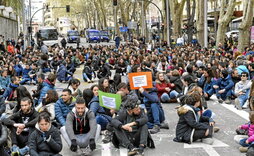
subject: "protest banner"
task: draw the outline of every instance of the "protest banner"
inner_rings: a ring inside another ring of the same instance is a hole
[[[154,87],[152,85],[152,73],[150,72],[139,72],[135,73],[128,73],[129,80],[130,84],[130,88],[133,90],[138,89],[141,87],[146,88],[150,88]]]
[[[120,109],[121,101],[121,95],[119,94],[106,93],[101,91],[99,91],[99,100],[100,106],[110,109],[120,110],[118,109]]]

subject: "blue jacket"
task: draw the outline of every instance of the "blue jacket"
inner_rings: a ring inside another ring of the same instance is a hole
[[[203,89],[203,92],[209,94],[209,95],[213,95],[215,91],[215,88],[214,90],[213,85],[216,85],[216,80],[213,78],[212,78],[210,83],[205,82]]]
[[[68,114],[72,109],[75,105],[76,99],[72,97],[71,105],[70,103],[69,105],[64,102],[62,98],[59,99],[55,104],[55,117],[57,121],[62,125],[60,126],[64,126],[66,123],[66,118]]]
[[[67,74],[73,75],[73,73],[69,72],[66,67],[62,64],[61,64],[57,72],[57,79],[60,81],[66,81],[66,78]]]
[[[20,72],[22,72],[23,68],[20,64],[16,64],[18,65],[14,65],[14,67],[15,71],[19,73]]]
[[[3,97],[6,101],[6,99],[10,101],[11,100],[13,96],[13,91],[20,85],[18,85],[11,83],[10,83],[9,87],[5,89],[4,94],[0,96]]]
[[[90,102],[89,101],[88,107],[89,105],[89,110],[91,110],[95,115],[96,116],[101,115],[105,117],[108,121],[111,121],[112,119],[110,116],[105,114],[106,113],[105,109],[101,106],[100,107],[99,100],[98,96],[94,96]]]
[[[10,82],[10,77],[9,76],[5,77],[0,76],[0,89],[5,89],[9,86]]]
[[[222,78],[218,80],[219,89],[222,90],[220,89],[225,89],[226,91],[226,92],[230,90],[234,87],[234,82],[233,82],[231,77],[229,74],[226,78]]]
[[[38,105],[39,104],[43,101],[42,100],[45,96],[48,90],[55,90],[54,85],[55,84],[53,84],[46,79],[43,83],[42,86],[42,88],[40,92],[40,97],[38,101]]]
[[[22,77],[25,78],[30,78],[28,73],[32,70],[31,68],[27,69],[25,67],[22,71]]]
[[[144,96],[144,97],[143,101],[146,107],[150,107],[152,103],[156,103],[160,105],[160,101],[158,97],[158,95],[156,91],[157,90],[153,88],[152,91],[149,92],[149,93],[145,91],[141,94]]]

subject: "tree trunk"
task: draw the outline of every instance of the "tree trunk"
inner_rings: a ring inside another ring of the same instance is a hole
[[[250,37],[250,28],[252,24],[253,16],[253,14],[254,0],[249,0],[251,1],[243,1],[244,5],[243,3],[244,8],[243,13],[243,19],[240,25],[239,26],[239,35],[238,46],[238,50],[241,52],[243,52],[245,47],[249,45]]]
[[[172,15],[173,31],[173,35],[172,35],[175,40],[175,42],[177,38],[180,37],[181,33],[181,25],[183,10],[186,0],[181,0],[180,4],[179,2],[178,4],[178,0],[170,0],[170,7],[171,13],[173,16]]]
[[[191,5],[191,1],[189,0],[187,0],[187,10],[188,26],[187,32],[188,38],[188,43],[192,43],[191,42],[193,38],[193,32],[194,24],[195,10],[196,2],[197,1],[193,0],[192,8]]]
[[[202,46],[200,47],[204,47],[204,0],[198,0],[197,3],[197,8],[198,6],[197,11],[197,39],[199,43]]]
[[[218,23],[218,28],[216,40],[216,45],[217,47],[220,43],[221,44],[223,45],[225,40],[224,41],[225,37],[225,33],[228,25],[230,21],[231,21],[235,6],[235,0],[229,0],[227,4],[227,0],[222,0],[222,3],[220,11],[220,15]],[[226,14],[225,12],[226,9]]]

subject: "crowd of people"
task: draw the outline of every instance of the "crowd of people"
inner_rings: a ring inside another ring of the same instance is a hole
[[[254,84],[252,80],[254,76],[254,58],[253,54],[254,46],[250,45],[244,52],[239,52],[235,46],[227,44],[212,48],[201,48],[195,45],[184,45],[171,48],[166,46],[148,48],[145,44],[135,41],[120,45],[119,47],[98,45],[78,48],[66,47],[48,47],[42,44],[42,49],[34,49],[30,47],[24,50],[16,48],[11,52],[1,43],[0,69],[1,73],[0,80],[0,114],[1,118],[0,131],[0,155],[26,155],[39,156],[50,155],[59,156],[63,147],[61,136],[72,151],[82,155],[91,155],[96,148],[96,144],[100,135],[104,135],[102,142],[107,143],[112,142],[116,148],[122,146],[128,149],[128,155],[143,156],[145,147],[156,148],[151,135],[161,132],[160,129],[169,129],[162,103],[180,103],[176,109],[179,119],[176,128],[175,142],[191,143],[199,140],[207,144],[213,144],[213,134],[220,129],[215,126],[216,116],[207,103],[213,96],[217,97],[218,103],[234,104],[237,109],[250,109],[250,124],[239,126],[239,130],[249,130],[244,137],[236,136],[235,140],[241,145],[240,152],[246,152],[252,148],[253,137],[253,110]],[[130,90],[128,72],[152,72],[153,88],[145,88],[141,87],[137,90]],[[122,103],[119,110],[102,107],[99,101],[99,90],[108,93],[121,94]],[[68,87],[62,90],[59,97],[55,87],[56,83],[67,83]],[[75,78],[74,73],[79,66],[83,68],[82,74],[83,80]],[[92,87],[80,90],[81,81],[93,83]],[[29,92],[26,85],[37,85],[37,89]],[[15,42],[8,42],[8,45],[16,47]]]

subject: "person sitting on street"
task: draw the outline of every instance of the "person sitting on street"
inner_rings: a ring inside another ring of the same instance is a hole
[[[90,60],[89,58],[84,66],[83,73],[82,71],[83,75],[83,80],[86,82],[90,83],[94,81],[95,76],[95,72],[93,71],[93,67],[91,66],[92,64],[91,58]]]
[[[237,83],[236,82],[235,89],[235,93],[237,97],[235,100],[235,105],[237,109],[247,108],[248,106],[248,101],[249,97],[250,89],[252,83],[251,80],[248,80],[248,73],[246,72],[242,72],[241,75],[241,81]]]
[[[39,74],[37,78],[37,83],[38,81],[36,90],[32,90],[33,93],[32,96],[34,100],[33,101],[35,106],[38,105],[38,101],[40,97],[40,93],[43,87],[43,83],[45,79],[45,75],[43,74]]]
[[[151,134],[159,133],[158,132],[160,131],[160,127],[163,128],[168,129],[168,125],[165,121],[165,117],[163,108],[162,107],[156,91],[155,88],[145,89],[141,87],[140,87],[139,91],[144,97],[143,101],[147,110],[148,114],[148,128],[152,130],[150,130]]]
[[[105,58],[101,58],[100,63],[101,64],[99,68],[99,70],[97,74],[98,79],[105,78],[109,78],[111,76],[111,72],[109,67],[107,63],[106,65],[106,61]]]
[[[26,64],[24,69],[22,71],[22,80],[20,82],[21,85],[23,85],[27,82],[30,81],[30,77],[28,73],[32,70],[29,64]]]
[[[98,140],[100,133],[100,129],[101,131],[100,125],[97,124],[95,118],[94,113],[87,108],[86,105],[85,101],[82,97],[78,97],[76,101],[75,106],[72,110],[72,111],[68,113],[67,117],[66,124],[61,130],[61,132],[65,140],[70,147],[70,150],[74,152],[81,152],[86,155],[91,155],[91,153],[95,148],[96,150],[96,141]]]
[[[7,69],[3,69],[1,72],[0,81],[0,95],[2,95],[11,82],[11,79],[9,75],[8,74],[8,70]]]
[[[148,122],[148,118],[144,110],[139,107],[139,101],[136,100],[138,99],[133,99],[129,98],[127,104],[126,102],[125,108],[120,110],[116,117],[112,119],[111,124],[113,126],[114,132],[113,139],[112,141],[115,147],[119,148],[119,144],[128,149],[128,156],[134,155],[139,156],[143,156],[145,147],[147,146],[154,149],[154,145],[150,135],[149,135],[147,123]]]
[[[43,111],[39,113],[38,121],[35,127],[36,128],[33,132],[29,138],[29,150],[30,148],[29,154],[32,156],[42,156],[46,155],[55,156],[62,156],[60,153],[63,147],[61,137],[58,129],[52,125],[51,120],[51,115],[47,110],[43,110]]]
[[[80,89],[78,88],[80,85],[80,81],[77,79],[71,79],[67,88],[71,90],[73,98],[74,96],[75,98],[79,96],[80,97],[82,97],[82,93]]]
[[[246,124],[239,126],[239,129],[246,130],[248,135],[236,135],[234,138],[235,141],[241,145],[240,149],[239,147],[240,152],[247,152],[248,150],[254,142],[254,111],[250,111],[249,114],[249,120],[250,120],[248,124]]]
[[[214,121],[210,118],[199,114],[200,110],[199,108],[201,103],[201,97],[198,93],[194,93],[190,95],[187,95],[184,100],[186,104],[178,108],[177,112],[179,116],[179,119],[176,128],[176,136],[173,141],[180,142],[191,143],[197,141],[198,139],[202,139],[202,142],[209,144],[213,144],[213,140],[212,138]]]
[[[43,81],[42,88],[40,92],[39,101],[38,99],[38,104],[40,104],[45,96],[47,92],[47,91],[52,89],[55,90],[56,76],[55,74],[49,74],[47,79]]]
[[[12,142],[12,146],[11,150],[13,155],[17,154],[21,155],[25,155],[29,150],[28,143],[28,139],[31,134],[34,130],[35,129],[35,125],[37,122],[38,113],[32,106],[32,100],[27,97],[26,97],[21,100],[21,108],[20,110],[9,117],[2,120],[3,124],[7,126],[10,130],[11,132],[10,134]]]
[[[222,71],[221,72],[221,77],[218,81],[216,85],[213,85],[213,87],[216,91],[216,95],[219,103],[222,103],[224,100],[226,104],[230,104],[231,103],[230,99],[233,94],[232,88],[234,87],[234,84],[230,75],[226,69]]]
[[[58,122],[59,122],[61,126],[65,126],[66,122],[66,118],[69,112],[71,111],[75,104],[76,100],[71,94],[72,94],[70,89],[64,89],[62,92],[61,98],[55,103],[55,117],[57,121]]]
[[[156,86],[158,94],[158,96],[161,101],[162,102],[166,102],[164,103],[170,102],[170,100],[175,98],[177,97],[179,93],[174,90],[175,85],[168,82],[165,78],[166,77],[164,73],[160,72],[158,72],[156,76],[156,78],[157,78],[155,82],[156,82]]]
[[[72,79],[72,77],[73,73],[67,70],[66,66],[66,62],[62,62],[59,67],[57,71],[57,80],[62,83],[63,82],[67,82]],[[68,76],[69,75],[71,76]]]
[[[90,102],[89,102],[88,106],[89,110],[91,110],[95,115],[96,120],[97,124],[99,124],[100,125],[102,130],[106,130],[106,127],[108,123],[112,120],[112,115],[110,111],[110,109],[105,108],[101,106],[100,105],[99,100],[99,96],[98,92],[99,88],[98,85],[93,85],[91,88],[92,92],[93,90],[94,96]]]
[[[7,89],[5,90],[3,95],[0,96],[3,97],[5,100],[10,101],[15,101],[16,96],[15,98],[14,93],[15,91],[19,85],[20,80],[19,79],[17,76],[13,76],[11,79],[11,82]]]

